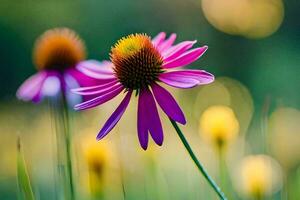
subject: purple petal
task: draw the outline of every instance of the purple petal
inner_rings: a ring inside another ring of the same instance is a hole
[[[203,46],[205,47],[196,48],[184,53],[178,57],[174,58],[174,59],[164,63],[163,66],[163,68],[167,68],[182,67],[187,65],[195,61],[204,54],[208,47],[207,46]]]
[[[138,105],[138,115],[137,120],[138,136],[141,147],[145,150],[147,149],[148,145],[148,131],[147,116],[145,110],[147,110],[146,100],[146,96],[145,92],[142,91],[140,95],[139,94]]]
[[[44,82],[47,76],[47,73],[45,72],[40,72],[30,77],[22,84],[18,90],[16,95],[17,97],[18,98],[22,100],[27,101],[39,102],[41,98],[41,90]]]
[[[205,71],[205,70],[187,69],[186,70],[182,70],[170,72],[168,73],[171,73],[184,76],[187,78],[191,78],[196,79],[198,80],[200,85],[207,84],[208,84],[214,81],[214,75],[213,75],[210,73]]]
[[[98,73],[108,74],[112,74],[113,72],[113,64],[109,61],[104,61],[100,62],[95,60],[86,60],[88,61],[83,61],[77,64],[76,68],[80,71],[83,70],[89,70]]]
[[[188,41],[182,42],[170,48],[164,52],[163,51],[164,62],[170,61],[179,56],[192,47],[197,41],[195,40],[193,41]]]
[[[145,89],[141,92],[143,93],[141,101],[143,101],[143,105],[141,113],[142,112],[143,114],[142,118],[144,117],[147,119],[143,119],[146,121],[148,129],[152,137],[156,144],[161,145],[162,145],[163,141],[163,132],[161,123],[156,105],[155,101],[152,94],[149,89]]]
[[[59,92],[62,91],[61,84],[62,86],[60,77],[54,75],[50,75],[52,76],[49,76],[44,80],[43,85],[41,91],[42,96],[46,96],[51,97],[58,95]]]
[[[166,84],[174,87],[181,88],[190,88],[194,87],[198,85],[199,81],[195,79],[186,79],[183,77],[182,76],[170,75],[168,73],[164,73],[160,75],[159,80],[160,80]]]
[[[79,63],[76,67],[79,71],[88,76],[97,79],[107,79],[109,80],[115,78],[114,72],[112,67],[112,63],[106,61],[102,63],[97,61],[91,60],[89,61],[84,61]]]
[[[162,87],[157,84],[153,84],[152,86],[152,90],[156,100],[164,112],[172,119],[182,124],[186,124],[186,121],[183,113],[176,101],[169,92]]]
[[[103,89],[110,87],[114,85],[118,82],[117,79],[110,82],[106,83],[104,83],[99,85],[86,87],[81,87],[70,90],[74,93],[83,95],[82,94],[82,93],[87,92],[92,92]]]
[[[89,76],[88,76],[80,71],[76,68],[70,68],[65,71],[65,74],[67,74],[73,77],[81,87],[90,86],[98,85],[101,84],[106,83],[110,80],[101,80],[93,78]],[[74,88],[73,86],[72,88]]]
[[[77,104],[82,102],[82,97],[79,95],[72,92],[70,91],[74,88],[80,87],[78,82],[76,78],[72,76],[73,75],[69,73],[65,73],[64,76],[65,87],[64,90],[66,95],[67,101],[69,106],[72,107]]]
[[[115,75],[113,74],[107,74],[95,72],[91,70],[85,69],[81,69],[81,72],[86,75],[92,78],[102,80],[107,80],[109,81],[115,79]]]
[[[164,52],[164,51],[172,46],[176,39],[176,35],[174,32],[170,37],[158,46],[157,47],[160,52]]]
[[[158,46],[163,42],[166,36],[166,33],[164,32],[160,32],[157,36],[152,39],[152,44],[157,47]]]
[[[118,122],[122,116],[126,109],[130,101],[131,96],[132,92],[133,91],[129,91],[124,98],[120,104],[110,117],[106,122],[103,127],[100,131],[98,135],[97,136],[97,140],[99,140],[105,137],[114,127]]]
[[[113,83],[112,81],[110,85],[106,84],[104,88],[103,84],[101,88],[99,87],[96,89],[92,90],[90,89],[86,91],[87,90],[76,91],[72,90],[72,92],[73,92],[80,95],[98,95],[98,96],[102,95],[119,87],[120,87],[121,83]],[[83,88],[78,88],[81,89]]]
[[[181,71],[176,71],[163,73],[159,76],[159,80],[171,86],[179,88],[190,88],[194,87],[198,85],[208,84],[214,81],[214,76],[211,74],[203,70],[179,70]]]
[[[84,102],[80,104],[75,105],[74,109],[77,110],[82,110],[94,107],[102,104],[110,100],[116,96],[124,89],[122,85],[120,85],[115,89],[107,93],[97,97]]]

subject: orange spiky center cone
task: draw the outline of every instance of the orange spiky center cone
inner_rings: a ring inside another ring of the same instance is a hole
[[[86,52],[85,51],[85,46],[82,41],[77,34],[73,31],[67,28],[58,28],[52,29],[47,31],[38,38],[35,44],[33,52],[33,60],[38,70],[50,69],[57,70],[64,70],[68,68],[74,67],[77,63],[85,59]]]
[[[114,65],[114,70],[119,80],[125,88],[130,89],[142,89],[153,83],[158,80],[159,73],[162,73],[162,68],[163,60],[159,52],[153,45],[151,41],[150,37],[144,34],[133,34],[126,37],[121,38],[112,48],[110,56],[111,56],[111,60]]]

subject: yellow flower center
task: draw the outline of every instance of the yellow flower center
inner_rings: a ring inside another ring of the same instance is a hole
[[[50,69],[59,70],[63,70],[67,68],[73,67],[79,62],[85,58],[85,47],[83,43],[76,33],[70,29],[64,28],[55,28],[57,29],[48,30],[38,38],[35,44],[33,52],[33,59],[36,66],[38,70]]]
[[[161,66],[163,62],[161,55],[153,45],[151,41],[150,37],[144,34],[135,34],[125,37],[121,38],[111,50],[111,60],[114,65],[114,70],[119,80],[125,88],[132,89],[140,89],[144,88],[158,80],[158,75],[163,71]]]

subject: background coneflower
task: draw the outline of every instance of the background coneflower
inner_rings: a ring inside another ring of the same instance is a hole
[[[86,56],[85,46],[83,42],[75,32],[67,28],[57,28],[46,31],[38,38],[34,46],[33,55],[33,60],[38,72],[23,83],[17,92],[17,96],[20,100],[38,102],[45,97],[53,97],[49,100],[51,107],[51,111],[54,115],[56,132],[57,154],[59,181],[59,190],[62,190],[65,199],[74,199],[75,195],[73,179],[71,148],[71,133],[69,122],[69,116],[68,105],[80,102],[80,95],[76,95],[70,92],[70,89],[76,87],[93,84],[96,80],[88,77],[75,68],[81,63],[90,62],[90,61],[83,61]],[[98,64],[94,61],[91,61],[94,64]]]
[[[70,89],[75,87],[89,85],[93,84],[96,80],[85,76],[80,71],[75,68],[82,61],[86,58],[86,52],[84,43],[75,32],[67,28],[56,28],[47,31],[36,40],[33,51],[33,61],[38,71],[37,73],[26,80],[17,91],[17,96],[20,100],[38,102],[45,97],[50,97],[57,96],[61,91],[65,97],[68,103],[72,105],[77,102],[80,102],[80,96],[70,92]]]

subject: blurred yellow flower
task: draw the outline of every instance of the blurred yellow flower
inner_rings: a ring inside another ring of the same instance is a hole
[[[271,145],[272,152],[280,162],[284,166],[286,170],[290,170],[300,165],[300,142],[299,138],[300,134],[300,111],[294,108],[288,107],[282,107],[275,110],[271,115],[269,119],[269,125],[268,129]]]
[[[279,165],[275,160],[268,156],[264,155],[251,155],[253,156],[248,156],[244,158],[241,162],[239,166],[238,172],[238,176],[234,176],[237,178],[236,187],[241,192],[241,194],[255,199],[264,199],[264,197],[268,196],[277,191],[281,188],[282,184],[282,174],[281,169]]]
[[[202,0],[202,9],[207,20],[217,29],[226,33],[234,35],[240,35],[244,36],[248,38],[263,38],[268,36],[275,32],[279,27],[283,20],[284,12],[284,8],[282,0],[216,0]]]
[[[203,113],[200,119],[199,128],[200,133],[203,137],[205,139],[209,142],[211,143],[220,150],[222,150],[231,142],[236,138],[239,132],[239,123],[232,109],[226,106],[222,106],[221,105],[217,106],[212,106],[206,109]]]
[[[87,166],[88,179],[90,192],[95,196],[101,195],[103,191],[105,175],[107,169],[109,164],[109,158],[111,153],[107,144],[103,141],[99,142],[94,139],[89,139],[83,143],[83,153]]]

